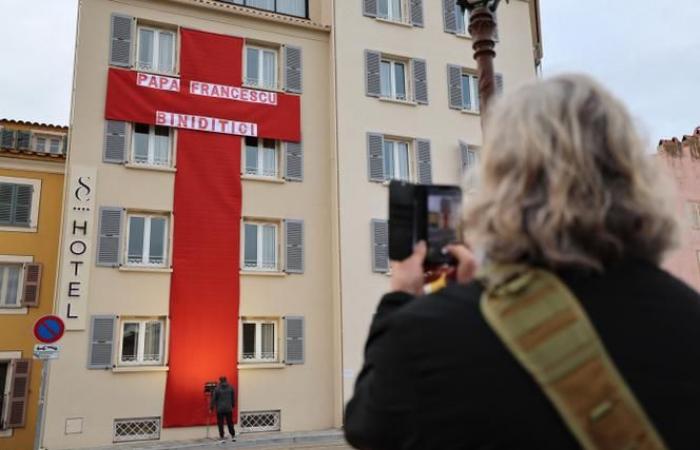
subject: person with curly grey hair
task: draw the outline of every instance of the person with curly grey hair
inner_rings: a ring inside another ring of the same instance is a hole
[[[664,256],[675,244],[677,227],[666,183],[656,173],[625,107],[598,83],[583,75],[563,75],[521,87],[495,104],[487,121],[481,160],[465,195],[463,225],[468,246],[456,245],[447,248],[458,260],[457,282],[432,295],[423,296],[425,243],[419,243],[410,259],[392,262],[391,291],[382,298],[370,328],[363,367],[345,414],[345,436],[358,449],[581,449],[581,444],[537,380],[524,368],[488,322],[483,304],[488,288],[477,272],[496,266],[524,266],[554,274],[569,291],[591,323],[607,354],[659,437],[658,444],[642,448],[696,449],[700,444],[700,294],[659,267]],[[585,378],[578,386],[584,392]],[[605,408],[595,413],[603,417]]]

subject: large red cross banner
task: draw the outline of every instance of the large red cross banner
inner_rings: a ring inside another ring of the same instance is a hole
[[[161,125],[178,128],[174,204],[173,266],[170,303],[169,369],[164,404],[163,427],[178,427],[206,425],[208,415],[203,392],[204,383],[225,374],[237,388],[239,292],[240,228],[242,197],[241,179],[241,136],[254,136],[296,142],[301,140],[300,96],[242,88],[242,64],[244,41],[240,38],[184,29],[181,33],[180,78],[166,77],[113,68],[109,69],[105,119]]]

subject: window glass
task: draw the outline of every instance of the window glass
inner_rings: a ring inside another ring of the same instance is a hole
[[[129,233],[128,252],[127,259],[129,263],[143,263],[143,250],[145,226],[145,217],[133,216],[129,218]]]
[[[275,359],[274,343],[274,323],[261,323],[261,359]]]
[[[6,306],[17,306],[18,304],[19,285],[22,266],[19,264],[0,264],[0,304]]]
[[[277,176],[276,149],[276,142],[271,139],[263,139],[263,157],[262,162],[261,175],[266,176]]]
[[[394,63],[395,83],[395,97],[399,99],[406,99],[406,90],[405,69],[405,65],[401,63]]]
[[[247,48],[246,53],[246,83],[255,85],[258,84],[259,76],[260,55],[258,49],[252,48]]]
[[[163,31],[159,32],[158,53],[158,70],[164,72],[173,72],[174,68],[173,59],[174,35],[172,32],[166,32]]]
[[[56,154],[60,153],[60,139],[56,138],[52,138],[50,142],[50,152]]]
[[[391,9],[389,17],[393,20],[400,20],[401,18],[401,0],[390,0],[391,4]]]
[[[471,79],[472,86],[472,90],[473,108],[474,111],[479,111],[480,107],[480,100],[478,87],[479,85],[479,78],[475,76],[472,76]]]
[[[258,233],[258,227],[254,224],[245,224],[244,231],[245,238],[244,249],[244,266],[249,268],[257,266],[258,240],[257,231]]]
[[[144,349],[143,362],[157,362],[161,360],[160,352],[161,348],[160,344],[161,340],[161,321],[150,321],[145,324],[144,343]]]
[[[380,70],[381,90],[381,95],[385,97],[392,97],[391,80],[391,63],[388,61],[382,61]]]
[[[243,323],[243,359],[255,359],[255,342],[256,324],[252,323]]]
[[[154,45],[154,31],[149,29],[140,28],[139,31],[138,60],[138,64],[140,68],[151,70],[155,68],[153,67]]]
[[[46,138],[42,137],[38,137],[37,136],[35,146],[36,144],[36,151],[41,152],[45,152],[46,142]]]
[[[468,12],[463,12],[459,5],[455,4],[455,8],[454,12],[456,21],[456,27],[457,33],[461,34],[465,34],[467,30],[466,23],[468,23]]]
[[[262,86],[269,88],[276,88],[276,53],[272,51],[263,51],[263,66],[262,71],[263,75]]]
[[[246,174],[256,175],[258,171],[258,139],[256,138],[246,137],[245,141],[246,147],[246,159],[245,164],[246,170]]]
[[[246,0],[247,7],[248,6],[267,10],[274,11],[275,4],[275,0]]]
[[[276,268],[276,227],[273,225],[264,225],[262,228],[263,236],[263,241],[262,267],[266,269],[272,269]]]
[[[393,154],[394,142],[384,140],[384,175],[386,179],[394,179],[394,158]]]
[[[150,128],[149,125],[136,123],[138,124],[134,124],[134,144],[133,142],[134,160],[137,162],[144,163],[148,163],[149,132]]]
[[[399,179],[404,180],[408,180],[409,176],[409,161],[408,144],[404,142],[398,142],[397,145],[397,160],[398,172],[396,175]]]
[[[379,17],[384,18],[388,18],[389,16],[389,2],[392,0],[378,0],[377,3],[377,13]]]
[[[138,355],[139,323],[126,322],[123,326],[122,347],[122,356],[121,358],[122,362],[137,362]]]
[[[149,257],[149,263],[154,264],[163,264],[165,257],[166,222],[165,217],[152,217],[150,220],[150,234]]]
[[[306,0],[277,0],[277,12],[284,14],[287,14],[299,17],[307,17],[306,6]]]
[[[153,164],[157,165],[166,166],[170,164],[169,160],[170,146],[170,128],[162,126],[156,126],[155,125],[153,158]]]

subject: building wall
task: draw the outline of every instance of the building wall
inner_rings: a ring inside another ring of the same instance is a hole
[[[461,170],[459,139],[477,147],[481,142],[480,115],[450,109],[448,105],[447,65],[452,63],[476,71],[476,64],[472,57],[472,39],[444,32],[442,2],[424,1],[425,26],[421,28],[398,24],[363,16],[362,1],[341,1],[335,3],[334,39],[336,64],[337,108],[339,234],[340,238],[343,360],[343,395],[346,400],[352,395],[354,382],[362,363],[364,345],[372,316],[381,296],[388,289],[388,276],[372,272],[370,219],[387,219],[388,188],[383,184],[368,182],[367,131],[409,138],[425,138],[431,141],[433,183],[456,184],[460,182]],[[365,95],[364,50],[373,50],[395,56],[426,59],[427,67],[429,105],[418,105],[381,100]],[[536,78],[529,6],[528,2],[514,1],[500,6],[498,13],[500,40],[497,46],[496,71],[503,73],[506,92]]]
[[[237,8],[210,6],[191,1],[90,0],[80,2],[79,25],[72,118],[73,128],[69,169],[75,166],[95,167],[97,171],[96,205],[172,211],[175,173],[133,169],[102,163],[105,100],[109,53],[110,13],[119,12],[149,21],[275,43],[297,45],[303,48],[303,92],[301,99],[302,132],[304,147],[304,181],[300,183],[243,180],[243,216],[304,219],[305,223],[305,273],[301,275],[241,275],[240,316],[273,317],[304,315],[306,323],[306,363],[294,366],[276,365],[240,366],[238,393],[239,408],[243,411],[282,410],[282,431],[325,429],[334,427],[333,357],[339,352],[334,348],[331,257],[330,174],[329,45],[328,32],[319,26],[295,26],[296,21],[273,21],[258,13],[239,13]],[[67,351],[52,369],[45,445],[53,449],[96,446],[111,443],[113,421],[117,418],[162,416],[167,367],[143,368],[121,372],[117,370],[86,370],[89,329],[68,332],[64,342]],[[167,271],[129,271],[98,267],[89,267],[88,315],[111,314],[138,316],[168,316],[171,274]],[[208,431],[200,428],[162,429],[161,440],[201,437]],[[64,432],[68,418],[82,418],[82,432],[74,434]],[[320,21],[324,12],[320,2],[311,1],[311,20]],[[239,327],[236,319],[232,318],[231,327]],[[93,233],[93,253],[97,244]]]

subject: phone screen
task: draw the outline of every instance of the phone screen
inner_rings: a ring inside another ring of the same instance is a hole
[[[427,262],[431,264],[440,264],[449,263],[452,258],[448,255],[443,254],[442,249],[446,246],[461,240],[460,232],[461,214],[461,192],[458,188],[442,187],[429,187],[426,200],[427,205],[427,223],[426,229],[428,248]]]

